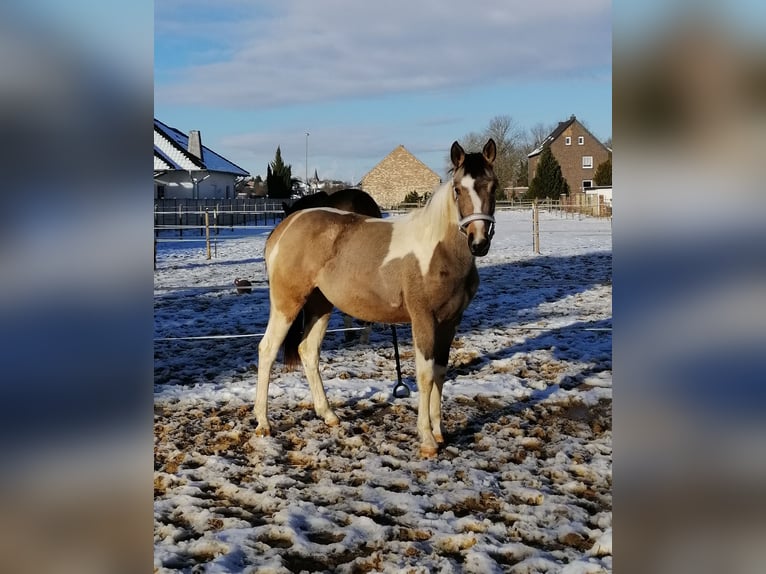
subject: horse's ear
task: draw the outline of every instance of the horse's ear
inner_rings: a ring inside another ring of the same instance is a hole
[[[489,138],[482,151],[483,155],[488,162],[488,163],[493,164],[496,157],[496,145],[493,139]]]
[[[455,169],[461,167],[464,161],[465,157],[465,153],[463,149],[457,141],[452,143],[450,155],[452,163]]]

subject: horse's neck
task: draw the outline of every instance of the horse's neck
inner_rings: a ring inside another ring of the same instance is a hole
[[[413,214],[413,218],[422,231],[431,239],[435,241],[448,240],[459,234],[457,207],[452,196],[452,185],[451,181],[438,188],[433,194],[426,205]]]

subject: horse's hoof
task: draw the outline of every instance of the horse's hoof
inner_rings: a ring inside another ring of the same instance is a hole
[[[421,445],[420,449],[420,453],[421,457],[426,458],[433,458],[437,456],[438,450],[437,446],[425,445]]]
[[[445,442],[443,437],[441,434],[435,433],[434,432],[434,437],[436,441],[438,444],[442,444]]]
[[[340,420],[337,416],[333,414],[332,416],[329,416],[325,418],[325,422],[328,426],[332,427],[337,426],[340,424]]]
[[[258,426],[255,431],[255,435],[259,437],[267,437],[271,435],[270,429],[266,427]]]

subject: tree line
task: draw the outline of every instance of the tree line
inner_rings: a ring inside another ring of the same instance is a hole
[[[568,184],[562,175],[560,165],[547,146],[543,149],[531,182],[528,176],[529,154],[540,145],[555,128],[557,124],[549,125],[539,123],[524,131],[511,116],[501,115],[492,118],[484,131],[467,133],[460,141],[466,150],[480,149],[490,137],[496,142],[497,151],[494,169],[499,181],[499,191],[511,187],[528,187],[527,198],[542,198],[549,197],[557,199],[563,194],[569,194]],[[292,167],[283,161],[279,145],[274,160],[267,165],[266,183],[268,196],[272,198],[289,198],[300,179],[292,177]],[[597,166],[594,176],[594,185],[611,185],[611,159]],[[498,199],[510,199],[501,191],[498,195]],[[604,144],[611,148],[611,137]],[[449,158],[445,157],[445,164],[449,166]],[[422,201],[423,198],[409,198]]]

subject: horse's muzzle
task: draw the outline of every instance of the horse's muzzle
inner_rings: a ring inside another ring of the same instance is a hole
[[[492,238],[494,234],[495,220],[493,216],[479,213],[477,214],[472,214],[461,219],[459,223],[460,229],[466,236],[468,240],[468,245],[472,255],[481,257],[487,254],[489,250]],[[484,221],[482,237],[477,238],[476,234],[468,229],[470,225],[475,221]]]
[[[478,242],[471,242],[469,237],[469,248],[472,254],[473,255],[479,257],[485,256],[488,252],[490,248],[491,241],[488,239]]]

